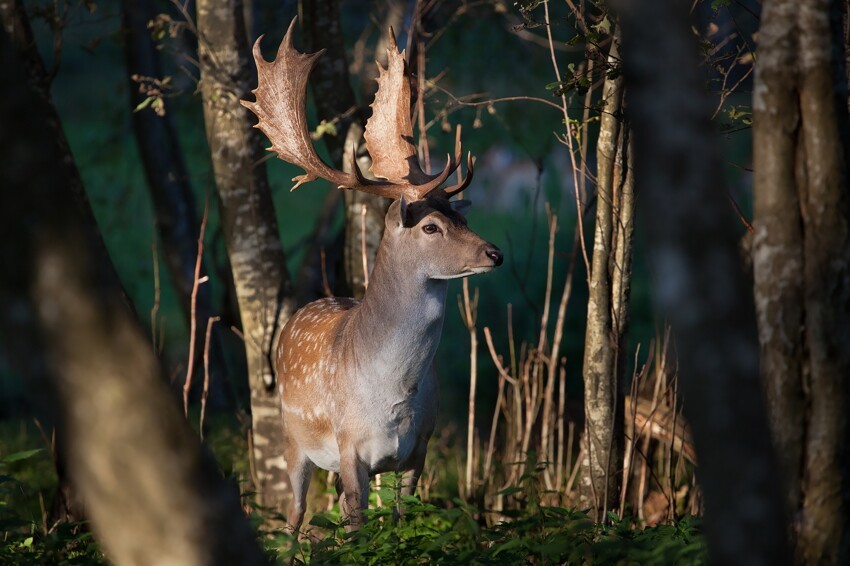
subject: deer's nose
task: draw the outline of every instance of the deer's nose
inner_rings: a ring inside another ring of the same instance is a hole
[[[493,246],[485,250],[485,255],[494,262],[495,266],[500,266],[503,262],[503,253],[497,247]]]

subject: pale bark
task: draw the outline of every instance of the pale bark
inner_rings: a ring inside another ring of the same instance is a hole
[[[778,61],[774,65],[759,63],[756,69],[756,79],[760,85],[754,110],[753,146],[754,156],[754,210],[753,271],[762,363],[761,367],[773,436],[783,472],[789,510],[797,509],[800,503],[803,466],[803,440],[805,436],[805,401],[802,370],[803,286],[803,225],[795,179],[797,150],[796,133],[800,118],[793,81],[788,80],[792,74],[795,55],[793,46],[794,14],[786,9],[774,14],[776,4],[767,4],[763,14],[767,19],[760,33],[760,45],[768,59]]]
[[[255,485],[261,504],[275,511],[283,511],[288,489],[288,481],[281,449],[282,434],[280,408],[270,356],[273,340],[292,312],[292,294],[264,165],[258,161],[264,155],[257,130],[253,128],[247,110],[238,103],[248,95],[248,54],[242,15],[242,3],[238,0],[219,1],[199,0],[197,4],[197,25],[200,33],[199,52],[204,115],[218,194],[220,199],[222,227],[231,264],[244,335],[251,400],[253,463]]]
[[[754,96],[755,235],[753,257],[760,340],[764,362],[762,372],[768,397],[773,435],[782,459],[789,508],[795,520],[790,531],[796,536],[795,559],[806,564],[842,562],[849,544],[843,481],[850,368],[850,207],[847,191],[847,133],[846,78],[843,67],[844,38],[839,24],[843,3],[817,0],[802,2],[773,0],[764,4],[761,24]]]
[[[656,302],[668,318],[674,333],[685,415],[692,428],[699,463],[698,474],[705,497],[705,530],[711,562],[718,564],[789,564],[782,500],[759,377],[757,336],[753,301],[739,261],[735,220],[724,195],[722,169],[710,123],[708,107],[686,4],[672,0],[619,1],[623,29],[626,88],[634,138],[636,190],[647,231]]]
[[[6,33],[0,35],[0,82],[5,85],[0,94],[0,167],[5,187],[0,193],[0,256],[10,269],[3,270],[0,286],[0,327],[17,330],[23,326],[40,327],[39,340],[28,345],[28,352],[45,362],[59,409],[59,430],[73,484],[84,499],[92,527],[107,556],[116,564],[259,564],[266,561],[241,510],[238,492],[224,480],[179,413],[160,374],[158,361],[129,310],[122,304],[121,291],[111,274],[111,265],[102,263],[98,243],[85,217],[76,210],[69,185],[77,182],[67,174],[66,154],[52,142],[47,102],[28,87],[23,71],[13,55]]]
[[[583,373],[584,383],[585,426],[582,443],[584,448],[579,492],[581,508],[591,509],[593,518],[601,521],[607,508],[619,501],[618,488],[622,464],[623,398],[620,392],[622,367],[617,364],[622,343],[619,325],[613,319],[614,309],[622,309],[622,298],[611,296],[615,290],[611,269],[616,253],[614,240],[616,224],[620,223],[621,207],[615,205],[615,163],[620,141],[623,78],[606,78],[602,95],[604,105],[597,144],[597,181],[596,218],[589,290]],[[610,48],[609,62],[619,60],[618,40],[615,36]],[[617,272],[616,293],[622,292],[622,272]]]
[[[633,152],[630,132],[627,126],[621,129],[616,166],[616,190],[614,200],[613,251],[610,265],[612,293],[612,325],[621,341],[624,340],[629,321],[629,310],[632,268],[635,204],[634,189]],[[618,350],[618,367],[622,372],[626,351],[621,346]]]
[[[360,112],[351,86],[340,19],[339,6],[337,0],[302,0],[299,4],[299,14],[304,35],[304,48],[307,53],[327,49],[310,76],[310,81],[319,117],[327,121],[336,120],[337,135],[323,137],[334,163],[346,170],[349,166],[348,162],[343,163],[343,154],[346,147],[356,144],[360,156],[362,148],[362,136],[365,120]],[[365,252],[368,271],[374,264],[375,256],[383,234],[385,216],[390,200],[358,191],[344,191],[345,215],[345,241],[343,258],[346,284],[352,296],[362,299],[368,274],[364,269],[363,256]],[[368,174],[370,163],[360,162],[361,169]]]

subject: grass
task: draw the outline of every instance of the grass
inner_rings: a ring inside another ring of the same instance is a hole
[[[422,564],[430,562],[460,564],[702,564],[706,557],[698,519],[687,517],[675,524],[641,528],[628,518],[620,520],[613,514],[602,524],[593,523],[580,511],[538,504],[539,487],[525,482],[521,489],[509,490],[509,496],[524,499],[522,510],[495,513],[469,504],[451,495],[452,487],[445,482],[433,488],[431,500],[425,503],[417,497],[399,496],[396,477],[385,475],[381,489],[372,493],[371,507],[366,513],[368,521],[358,533],[346,534],[338,506],[313,515],[300,541],[281,531],[263,532],[260,513],[253,518],[263,534],[262,541],[276,563],[344,564]],[[2,564],[101,564],[106,562],[97,544],[88,531],[73,524],[45,530],[39,500],[40,495],[48,505],[56,482],[49,452],[34,427],[21,423],[6,423],[0,427],[0,521],[3,533],[0,558]],[[247,473],[246,443],[235,420],[216,415],[205,438],[224,472],[243,479]],[[396,522],[393,515],[401,508],[405,511]],[[326,493],[317,493],[317,497],[324,500]]]

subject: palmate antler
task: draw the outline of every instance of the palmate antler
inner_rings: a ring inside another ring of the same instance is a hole
[[[421,168],[413,141],[413,132],[410,111],[410,84],[404,54],[399,52],[391,29],[387,69],[379,65],[378,90],[372,105],[373,113],[367,122],[365,135],[366,147],[372,159],[371,172],[381,180],[367,179],[357,165],[353,150],[347,157],[352,164],[352,174],[331,168],[319,158],[311,141],[306,119],[306,86],[309,75],[324,50],[311,54],[300,53],[292,46],[293,19],[273,61],[269,62],[263,58],[260,47],[261,37],[254,44],[253,53],[258,71],[258,86],[254,91],[256,102],[241,101],[242,105],[254,112],[260,120],[256,126],[272,141],[271,151],[275,151],[280,158],[304,169],[305,173],[294,178],[293,190],[304,183],[323,178],[342,188],[353,189],[395,199],[403,197],[410,202],[422,199],[438,190],[461,162],[460,128],[457,133],[454,159],[448,159],[442,173],[428,176]],[[472,158],[468,156],[468,173],[461,182],[438,192],[448,198],[468,186],[473,177]]]

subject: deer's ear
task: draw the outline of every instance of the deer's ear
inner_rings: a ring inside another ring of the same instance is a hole
[[[410,213],[406,199],[404,195],[402,195],[399,201],[399,220],[402,227],[409,227],[410,219]]]
[[[464,216],[466,215],[472,205],[471,201],[467,200],[458,200],[450,202],[451,208],[456,212]]]

